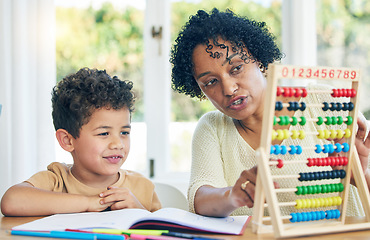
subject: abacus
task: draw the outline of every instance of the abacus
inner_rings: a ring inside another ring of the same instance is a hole
[[[360,75],[359,70],[347,68],[313,67],[308,67],[274,64],[269,67],[265,99],[263,125],[260,148],[256,150],[258,170],[254,206],[252,231],[256,233],[274,233],[275,237],[279,238],[310,235],[366,229],[370,228],[370,215],[366,214],[364,222],[350,224],[345,221],[348,199],[351,173],[353,174],[362,205],[365,213],[370,213],[370,196],[354,143],[355,138],[358,107],[359,85]],[[293,81],[300,80],[330,82],[331,87],[346,84],[347,88],[312,89],[304,87],[279,87],[279,81]],[[287,146],[283,144],[286,139],[297,142],[308,137],[320,139],[323,144],[314,144],[310,147],[292,144]],[[338,99],[338,102],[321,102],[307,103],[304,99],[311,94],[316,97],[321,94],[329,94],[331,99]],[[274,183],[288,179],[294,179],[300,183],[306,183],[293,188],[275,188]],[[302,166],[305,171],[287,175],[279,175],[279,170],[292,164],[298,169]],[[296,116],[296,112],[312,111],[316,108],[320,115],[308,118],[304,116]],[[279,201],[279,194],[292,194],[295,201]],[[310,167],[325,168],[325,171],[307,171]],[[305,124],[311,124],[315,130],[305,131]],[[343,139],[339,142],[334,144],[326,139]],[[286,214],[286,207],[294,208],[294,212]],[[302,152],[308,152],[310,158],[302,158]],[[276,114],[284,110],[290,114]],[[289,160],[283,159],[289,154]],[[318,197],[321,194],[329,197]],[[277,102],[277,98],[285,100]],[[326,181],[324,185],[319,182]]]

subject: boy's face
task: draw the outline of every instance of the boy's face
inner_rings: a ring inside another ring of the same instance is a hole
[[[113,109],[108,110],[105,108],[95,110],[88,123],[82,126],[79,137],[72,140],[74,149],[72,153],[74,161],[73,170],[73,174],[78,178],[86,177],[88,179],[92,179],[102,177],[117,177],[117,174],[120,168],[125,161],[128,155],[130,147],[130,133],[131,129],[130,118],[130,111],[125,107],[117,111]]]

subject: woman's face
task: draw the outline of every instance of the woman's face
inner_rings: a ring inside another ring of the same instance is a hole
[[[228,46],[228,48],[221,48],[214,45],[211,40],[209,44],[213,46],[212,53],[218,52],[222,55],[218,58],[210,57],[210,53],[206,52],[207,45],[196,45],[192,56],[194,67],[193,71],[194,77],[202,91],[217,109],[227,115],[235,119],[243,120],[253,115],[257,117],[262,117],[263,111],[264,92],[266,85],[266,81],[259,67],[259,63],[250,59],[242,60],[246,57],[231,51],[231,46],[230,42],[220,41],[219,43]]]

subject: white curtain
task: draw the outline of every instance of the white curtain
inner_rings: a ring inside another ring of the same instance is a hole
[[[0,102],[2,109],[0,120],[0,196],[12,185],[23,181],[38,171],[46,169],[47,164],[55,160],[55,140],[51,116],[51,89],[55,85],[56,77],[55,48],[55,13],[53,0],[0,0]]]

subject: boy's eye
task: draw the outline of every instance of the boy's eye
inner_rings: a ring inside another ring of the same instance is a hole
[[[97,134],[101,136],[106,136],[110,134],[108,132],[104,132],[102,133]]]
[[[128,131],[123,131],[122,130],[121,135],[129,135],[131,133]]]

